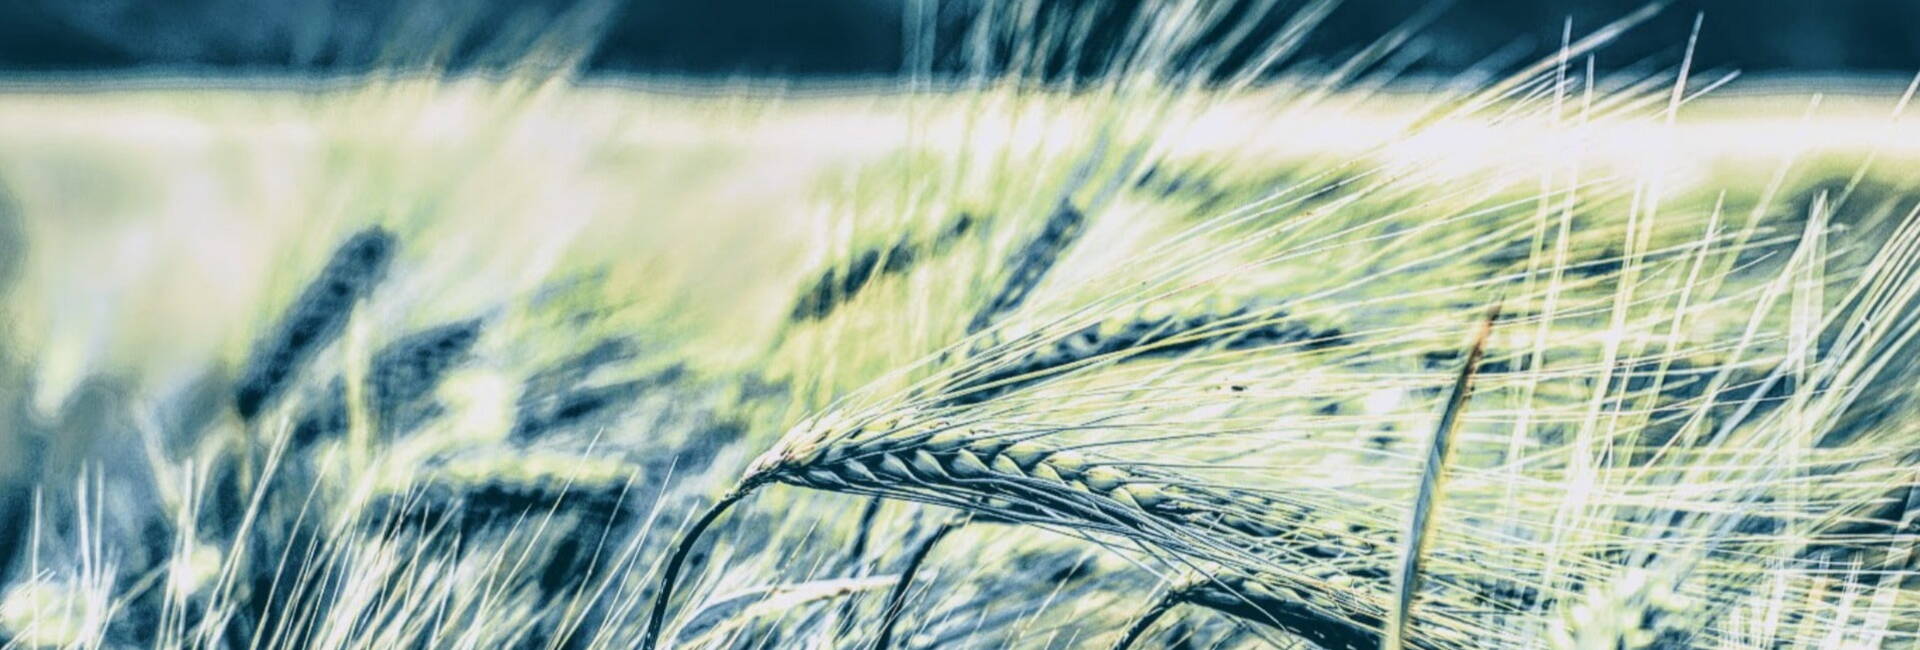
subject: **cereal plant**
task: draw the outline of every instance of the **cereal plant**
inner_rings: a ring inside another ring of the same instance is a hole
[[[1920,648],[1920,123],[1905,115],[1920,80],[1879,89],[1742,89],[1736,72],[1693,67],[1693,44],[1645,68],[1605,73],[1593,61],[1663,8],[1656,4],[1583,29],[1500,74],[1435,81],[1405,72],[1429,12],[1329,66],[1299,53],[1334,4],[1146,2],[1111,43],[1086,38],[1097,13],[1026,0],[985,6],[954,32],[938,2],[908,2],[910,69],[902,81],[842,87],[591,78],[580,67],[595,37],[593,9],[496,44],[498,65],[462,69],[399,55],[371,71],[334,79],[9,81],[0,99],[0,648],[858,648],[1322,648],[1327,649]]]

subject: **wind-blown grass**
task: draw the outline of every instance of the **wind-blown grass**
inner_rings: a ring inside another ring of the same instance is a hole
[[[1417,89],[1393,69],[1400,33],[1326,74],[1227,74],[1204,43],[1232,18],[1195,1],[1152,12],[1112,68],[1078,80],[1048,76],[1072,31],[1023,2],[976,27],[973,74],[891,90],[777,96],[765,89],[599,87],[565,76],[399,77],[223,90],[9,88],[0,113],[6,327],[0,334],[0,516],[0,644],[9,647],[485,647],[966,648],[1378,646],[1390,633],[1406,648],[1911,647],[1920,637],[1917,557],[1920,205],[1906,93],[1830,98],[1777,119],[1773,99],[1702,94],[1728,77],[1685,69],[1596,77],[1583,58],[1626,22],[1577,38],[1508,83]],[[1275,33],[1238,35],[1276,70],[1326,8],[1316,2]],[[1451,451],[1428,461],[1436,429]]]

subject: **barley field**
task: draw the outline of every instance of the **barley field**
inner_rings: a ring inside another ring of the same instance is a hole
[[[330,79],[267,77],[29,78],[0,85],[0,648],[1370,649],[1920,648],[1920,121],[1906,114],[1920,80],[1756,79],[1665,60],[1638,72],[1595,73],[1590,56],[1641,16],[1583,33],[1507,77],[1400,75],[1392,33],[1342,67],[1289,69],[1290,32],[1242,37],[1268,54],[1261,74],[1221,74],[1206,3],[1173,2],[1135,26],[1136,39],[1101,76],[1063,81],[1041,72],[1059,32],[1003,15],[979,26],[978,73],[863,85],[589,78],[550,64],[471,73],[415,67]]]

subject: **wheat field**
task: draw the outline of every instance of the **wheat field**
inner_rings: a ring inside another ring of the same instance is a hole
[[[1261,74],[1223,74],[1207,3],[1172,1],[1135,26],[1129,48],[1100,76],[1063,81],[1039,71],[1071,32],[1013,8],[974,29],[975,74],[848,85],[588,78],[565,66],[525,65],[480,74],[420,67],[331,79],[166,77],[12,80],[0,89],[0,648],[1328,648],[1915,648],[1920,629],[1920,122],[1907,115],[1915,82],[1765,81],[1669,60],[1640,72],[1596,73],[1591,56],[1643,15],[1584,33],[1508,77],[1437,79],[1400,74],[1396,33],[1333,69],[1289,69],[1293,32],[1249,36]]]

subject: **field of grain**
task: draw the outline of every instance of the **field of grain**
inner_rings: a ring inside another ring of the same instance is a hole
[[[1204,86],[1149,72],[1073,89],[998,79],[902,88],[407,74],[331,79],[36,79],[0,86],[0,647],[114,648],[1557,648],[1920,648],[1920,301],[1920,121],[1906,116],[1912,85],[1756,80],[1683,68],[1587,77],[1574,44],[1508,83],[1309,78]]]

